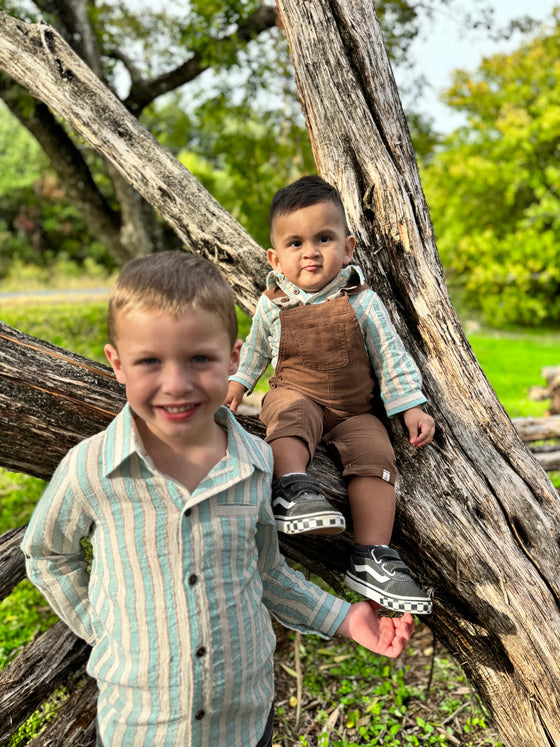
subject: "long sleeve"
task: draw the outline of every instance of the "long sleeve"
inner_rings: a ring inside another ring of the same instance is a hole
[[[249,333],[242,347],[239,367],[237,371],[230,379],[241,383],[251,392],[271,361],[277,354],[277,342],[276,346],[276,352],[273,348],[272,329],[275,321],[274,317],[279,312],[266,297],[261,296],[258,303]]]
[[[379,383],[383,402],[388,416],[392,417],[402,412],[427,401],[421,390],[422,381],[420,371],[407,351],[392,322],[386,308],[378,295],[371,291],[365,291],[354,308],[363,331],[369,357]]]
[[[36,507],[23,539],[21,547],[26,557],[27,574],[34,585],[39,589],[58,616],[80,637],[92,644],[93,638],[88,591],[89,578],[85,552],[80,540],[91,532],[92,521],[80,508],[75,498],[69,471],[70,458],[68,454],[59,466]]]

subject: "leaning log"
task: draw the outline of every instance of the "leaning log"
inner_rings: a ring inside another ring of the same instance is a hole
[[[422,369],[429,408],[438,426],[434,444],[418,452],[410,447],[398,420],[390,424],[400,469],[397,542],[410,562],[434,590],[435,609],[428,623],[464,669],[493,716],[503,741],[509,745],[560,745],[560,515],[556,491],[519,436],[480,369],[449,300],[408,129],[373,6],[368,0],[305,0],[278,0],[292,55],[298,85],[319,171],[342,191],[352,231],[357,237],[358,257],[370,281],[389,308],[405,344]]]

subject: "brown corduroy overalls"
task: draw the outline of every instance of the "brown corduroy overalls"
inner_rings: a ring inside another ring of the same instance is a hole
[[[394,485],[397,473],[394,454],[386,429],[380,420],[372,414],[372,402],[377,383],[372,370],[359,323],[347,295],[367,289],[365,285],[344,289],[339,297],[314,305],[300,305],[280,310],[281,331],[278,360],[274,376],[270,380],[270,390],[264,398],[260,417],[267,427],[266,441],[270,442],[281,437],[299,437],[307,444],[311,458],[320,440],[335,447],[341,459],[344,475],[376,476]],[[267,290],[266,295],[281,307],[286,295],[278,288]]]

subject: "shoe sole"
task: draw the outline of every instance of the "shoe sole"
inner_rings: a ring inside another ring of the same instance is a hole
[[[432,604],[431,600],[416,598],[411,599],[409,598],[387,596],[386,592],[382,592],[369,585],[365,584],[349,572],[345,576],[344,580],[346,585],[353,590],[389,609],[397,612],[404,613],[409,612],[417,615],[430,614],[432,611]]]
[[[343,515],[336,513],[330,515],[322,513],[321,516],[306,516],[295,519],[286,519],[275,517],[276,526],[279,532],[292,535],[299,534],[324,534],[333,535],[343,533],[347,527]]]

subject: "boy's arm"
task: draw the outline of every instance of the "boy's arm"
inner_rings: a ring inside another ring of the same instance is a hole
[[[57,470],[36,507],[25,533],[21,546],[26,558],[26,566],[28,577],[41,592],[57,615],[71,628],[74,633],[89,643],[93,643],[94,633],[92,626],[88,590],[89,577],[85,552],[80,540],[90,533],[92,523],[90,518],[76,507],[72,490],[69,484],[65,458]]]
[[[411,614],[407,613],[401,617],[380,617],[377,611],[379,605],[371,601],[356,602],[351,606],[344,620],[336,632],[337,635],[349,638],[375,653],[394,658],[400,654],[408,642],[414,629],[414,622]]]

